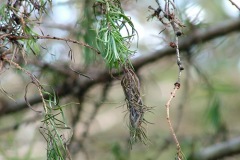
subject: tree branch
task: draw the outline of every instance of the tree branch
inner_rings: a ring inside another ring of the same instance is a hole
[[[10,34],[1,34],[0,37],[0,39],[2,39],[6,37],[7,38],[11,41],[12,40],[17,40],[28,39],[26,40],[35,39],[44,39],[59,40],[73,43],[84,46],[85,47],[87,47],[94,51],[98,54],[100,54],[100,51],[93,47],[87,44],[86,43],[71,39],[67,38],[63,38],[52,36],[46,35],[48,36],[42,36],[38,35],[34,36],[36,35],[30,36],[17,36]]]
[[[240,137],[238,137],[229,140],[225,142],[218,143],[203,149],[198,152],[194,154],[193,155],[190,159],[197,160],[215,160],[219,158],[222,158],[236,154],[239,154],[240,152]]]
[[[203,43],[213,39],[217,38],[221,36],[224,36],[231,33],[236,31],[240,31],[240,20],[227,20],[216,25],[203,30],[201,29],[195,31],[190,35],[184,38],[182,38],[179,44],[179,48],[181,51],[185,51],[189,48],[200,43]],[[149,54],[144,54],[140,57],[136,59],[133,63],[135,68],[139,68],[145,65],[146,64],[153,62],[166,56],[167,56],[171,55],[175,53],[175,49],[173,49],[169,47],[164,49],[153,52]]]
[[[203,43],[208,41],[231,33],[236,31],[240,31],[240,20],[233,20],[231,21],[226,21],[221,23],[217,25],[204,30],[198,30],[194,32],[189,36],[185,37],[179,44],[179,47],[181,51],[187,50],[189,48],[200,43]],[[77,96],[84,94],[91,87],[96,84],[108,82],[113,77],[109,74],[109,70],[104,70],[104,71],[91,74],[87,74],[94,80],[84,79],[79,79],[77,75],[71,82],[67,82],[56,89],[56,94],[57,92],[59,97],[63,97],[69,94],[73,94]],[[132,61],[133,66],[137,70],[144,66],[160,59],[166,56],[174,55],[176,50],[169,47],[164,49],[153,52],[149,54],[144,54],[140,57],[137,58]],[[19,111],[27,107],[26,103],[21,100],[16,103],[10,103],[0,110],[0,115],[7,114]],[[42,102],[40,97],[34,97],[29,99],[29,103],[34,104]],[[119,72],[116,71],[111,74],[114,76],[118,76]]]
[[[229,0],[233,6],[234,5],[240,12],[240,7],[235,3],[231,0]]]

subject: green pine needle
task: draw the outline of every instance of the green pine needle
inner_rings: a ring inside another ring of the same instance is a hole
[[[127,17],[124,13],[118,0],[111,0],[113,1],[105,0],[97,0],[94,7],[100,12],[100,14],[95,16],[100,19],[99,22],[97,30],[97,44],[98,48],[100,51],[107,64],[111,68],[117,68],[121,67],[121,65],[128,61],[129,57],[135,52],[129,49],[132,40],[136,33],[137,33],[132,22],[129,17]],[[121,33],[126,33],[127,35],[126,36]]]

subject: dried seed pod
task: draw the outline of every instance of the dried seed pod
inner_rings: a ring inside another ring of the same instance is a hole
[[[170,47],[175,48],[177,47],[175,43],[174,42],[170,42],[169,45]]]

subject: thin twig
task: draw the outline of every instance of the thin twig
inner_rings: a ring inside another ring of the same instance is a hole
[[[27,70],[23,68],[18,64],[11,60],[10,60],[3,55],[2,57],[1,55],[1,58],[2,60],[7,62],[11,65],[27,74],[32,80],[31,84],[32,83],[35,84],[39,92],[40,96],[42,100],[43,106],[46,114],[48,112],[47,108],[47,104],[46,104],[42,91],[43,93],[43,89],[42,86],[37,78],[31,73]],[[35,111],[31,106],[30,103],[28,103],[26,95],[27,91],[27,89],[28,85],[26,86],[25,99],[27,104],[29,108],[30,108]],[[40,111],[36,111],[40,113],[42,112]]]
[[[87,75],[82,73],[78,71],[73,69],[71,66],[71,64],[69,67],[72,71],[80,76],[86,77],[87,78],[91,80],[94,80],[92,78]]]
[[[148,19],[151,17],[157,17],[162,24],[166,27],[168,27],[170,23],[176,36],[181,36],[182,34],[181,28],[185,27],[176,16],[174,12],[171,13],[170,11],[170,7],[172,7],[175,11],[176,9],[176,7],[172,1],[166,0],[165,1],[165,6],[164,11],[162,8],[158,0],[156,0],[157,4],[158,4],[158,8],[156,9],[150,6],[148,8],[154,11],[154,12]],[[164,17],[167,21],[168,22],[164,22],[163,19]],[[163,13],[163,16],[161,16],[161,13]]]
[[[46,35],[48,36],[42,36],[38,35],[34,36],[35,35],[31,36],[20,36],[10,35],[6,35],[8,36],[4,36],[6,37],[10,40],[14,40],[27,39],[45,39],[60,40],[68,42],[75,43],[81,45],[85,47],[87,47],[91,49],[97,53],[98,54],[100,54],[100,51],[93,47],[87,44],[86,43],[71,39],[67,38],[63,38],[52,36]],[[0,36],[3,36],[2,33]]]
[[[178,106],[178,113],[176,123],[174,128],[175,132],[177,132],[180,126],[181,121],[183,116],[183,112],[184,104],[186,103],[188,95],[189,95],[189,76],[190,72],[189,74],[189,69],[187,68],[186,76],[183,87],[183,92],[180,99],[181,99],[181,101],[179,105]]]
[[[234,2],[231,0],[229,0],[233,6],[234,5],[240,12],[240,7]]]
[[[183,156],[181,150],[180,144],[178,140],[172,125],[170,118],[170,107],[172,99],[175,97],[177,91],[180,87],[180,84],[179,83],[175,83],[174,86],[174,88],[168,101],[165,106],[166,106],[167,114],[167,121],[169,125],[169,127],[175,142],[177,147],[177,156],[179,160],[182,160]]]
[[[184,67],[182,66],[182,62],[181,61],[179,49],[178,40],[178,36],[176,36],[176,43],[175,41],[176,46],[176,50],[177,60],[177,64],[179,68],[179,72],[177,82],[178,83],[180,84],[181,73],[183,69],[184,71]]]
[[[178,160],[182,160],[183,158],[183,153],[182,155],[180,144],[178,140],[175,132],[170,119],[170,107],[172,99],[175,97],[177,91],[180,87],[180,83],[182,70],[184,70],[184,68],[182,65],[181,59],[180,56],[178,40],[178,37],[182,35],[182,33],[179,27],[183,27],[185,26],[181,24],[175,16],[175,13],[170,13],[170,11],[169,7],[170,3],[169,0],[165,0],[165,11],[164,16],[170,23],[172,27],[175,34],[176,39],[175,42],[174,47],[176,51],[177,63],[179,70],[177,81],[174,85],[174,88],[168,101],[166,104],[167,119],[168,125],[169,123],[169,128],[172,134],[174,140],[176,144],[177,150],[177,158]],[[173,8],[175,9],[176,7],[174,6]],[[159,20],[161,19],[158,16]],[[172,3],[170,4],[172,5],[174,4]],[[160,10],[162,10],[161,8]]]

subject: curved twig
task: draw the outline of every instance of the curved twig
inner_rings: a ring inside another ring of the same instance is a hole
[[[177,90],[180,88],[180,83],[175,83],[174,86],[174,88],[172,92],[171,91],[171,95],[165,106],[166,106],[167,116],[167,121],[169,125],[170,130],[172,134],[177,147],[177,156],[179,160],[182,160],[183,158],[183,157],[179,141],[178,140],[172,125],[170,118],[170,107],[172,99],[173,99],[176,95]]]

